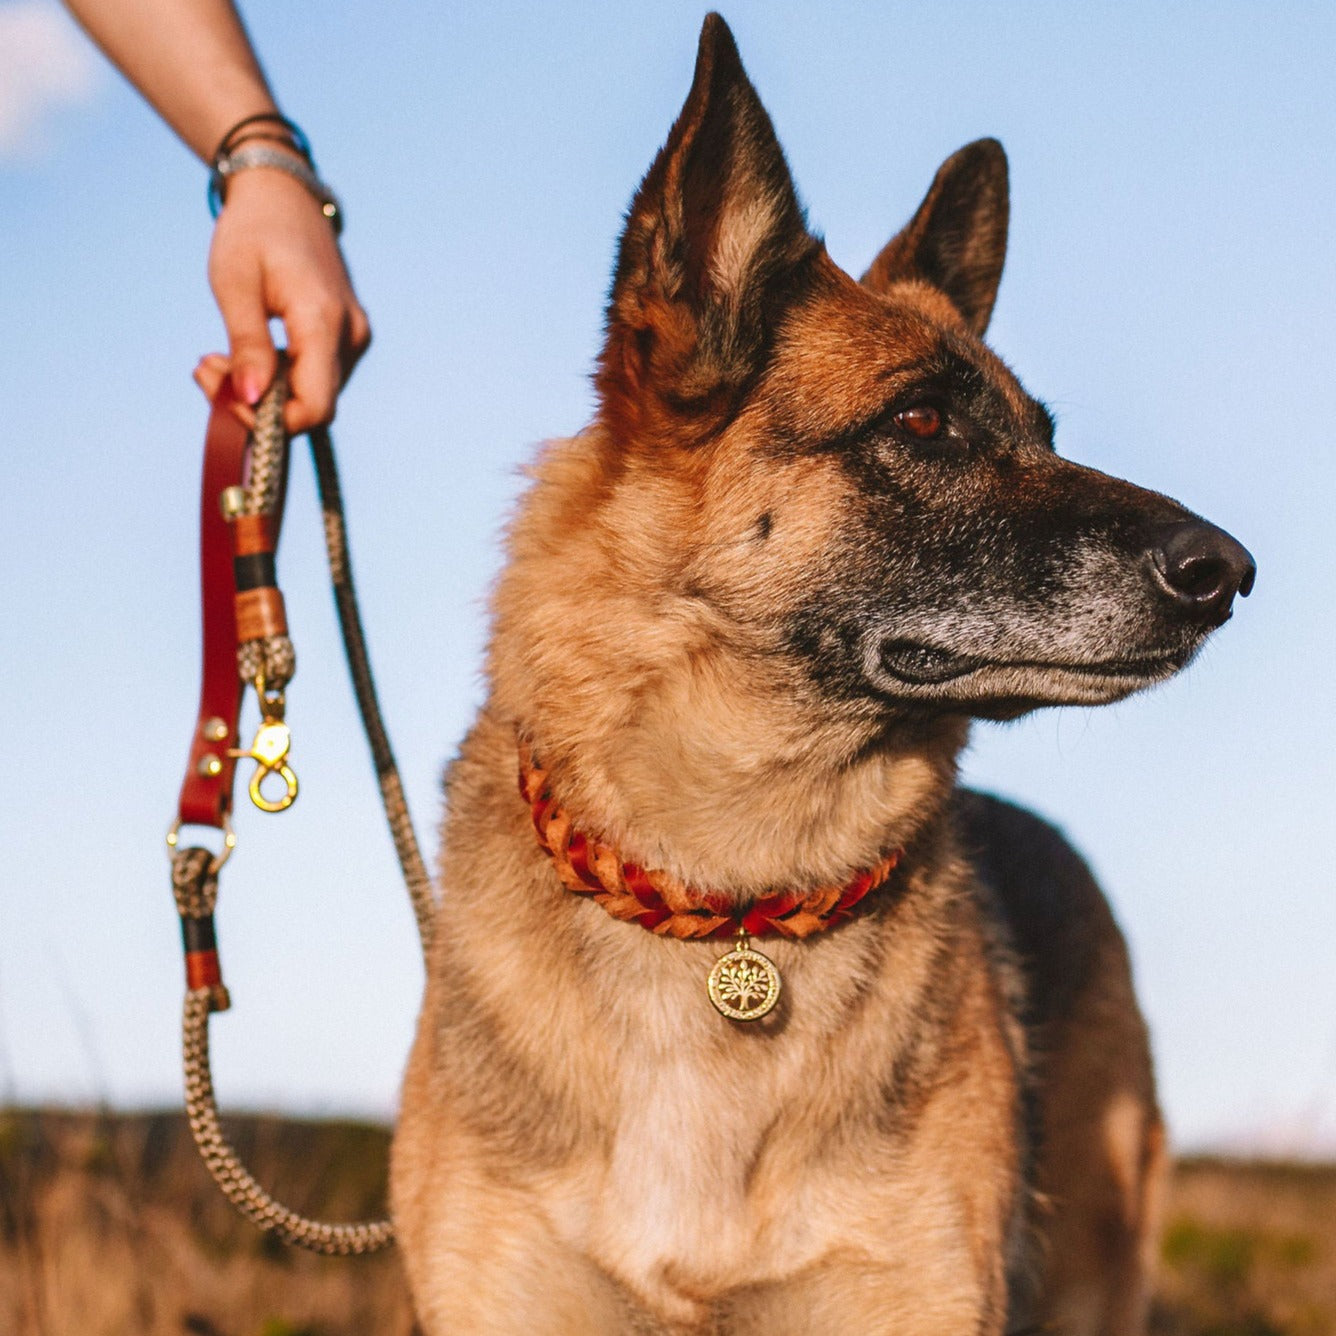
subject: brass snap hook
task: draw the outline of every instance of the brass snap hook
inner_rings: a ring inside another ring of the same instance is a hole
[[[286,761],[291,745],[291,735],[289,727],[279,719],[270,718],[262,722],[249,749],[228,749],[229,757],[253,759],[257,766],[248,786],[248,793],[254,805],[262,811],[277,812],[285,810],[292,805],[298,795],[298,781],[295,773]],[[271,775],[277,775],[285,785],[285,791],[276,798],[268,798],[261,787]]]

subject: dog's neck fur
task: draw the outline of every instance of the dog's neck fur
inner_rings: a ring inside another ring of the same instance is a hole
[[[907,846],[943,811],[955,779],[954,756],[966,734],[961,719],[920,725],[912,738],[886,731],[880,720],[834,717],[782,655],[765,653],[762,638],[721,623],[722,612],[681,586],[681,560],[656,551],[652,532],[631,541],[618,521],[618,483],[606,484],[606,447],[596,428],[572,440],[552,444],[537,467],[535,485],[522,502],[523,522],[513,526],[512,559],[496,594],[490,669],[493,717],[511,723],[537,749],[555,793],[580,826],[616,847],[622,857],[670,872],[684,882],[743,900],[781,888],[799,889],[840,882],[880,859],[889,848]],[[922,727],[946,733],[953,745],[925,748]],[[580,497],[578,518],[563,511]],[[687,503],[661,496],[661,505]]]

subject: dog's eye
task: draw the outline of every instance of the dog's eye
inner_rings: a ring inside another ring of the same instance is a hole
[[[894,415],[895,424],[909,434],[919,439],[928,440],[933,439],[941,434],[943,423],[942,416],[938,409],[928,404],[916,404],[902,410]]]

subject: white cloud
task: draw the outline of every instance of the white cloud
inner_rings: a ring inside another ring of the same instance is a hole
[[[21,0],[17,3],[0,4],[0,159],[31,157],[41,153],[47,146],[47,123],[51,112],[89,100],[98,78],[98,63],[92,47],[63,9],[44,0]]]

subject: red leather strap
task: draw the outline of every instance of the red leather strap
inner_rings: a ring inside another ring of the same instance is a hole
[[[221,497],[226,488],[243,483],[250,433],[232,411],[234,399],[229,380],[225,380],[213,402],[206,435],[200,505],[200,560],[202,627],[202,660],[200,701],[178,804],[178,822],[220,828],[231,807],[235,759],[226,756],[227,749],[238,746],[238,727],[243,688],[236,664],[237,641],[232,526],[222,512]],[[209,727],[219,720],[227,727],[226,738],[209,736]],[[282,512],[271,519],[275,545]]]

